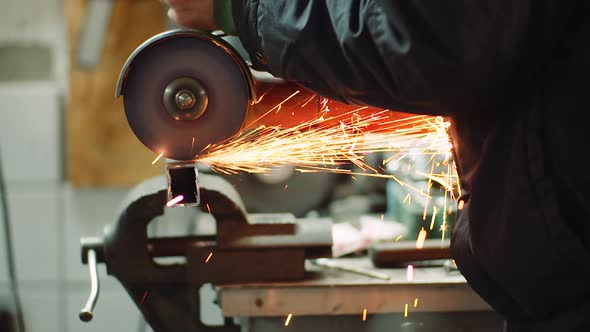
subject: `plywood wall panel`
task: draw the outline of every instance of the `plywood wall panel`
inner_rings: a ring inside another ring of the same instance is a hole
[[[101,186],[126,186],[135,184],[146,178],[162,173],[161,161],[155,167],[150,164],[155,155],[140,143],[130,129],[125,118],[121,98],[115,99],[114,94],[119,71],[130,53],[147,38],[164,30],[165,25],[164,14],[161,3],[156,0],[114,0],[113,12],[105,40],[99,65],[93,69],[82,69],[76,66],[75,58],[79,34],[86,12],[86,0],[64,0],[64,6],[69,43],[70,63],[69,88],[66,107],[66,170],[68,180],[76,186],[82,187]]]

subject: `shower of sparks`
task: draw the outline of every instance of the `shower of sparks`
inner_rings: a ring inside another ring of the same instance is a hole
[[[408,305],[406,302],[404,309],[404,317],[407,318],[408,316]]]
[[[362,320],[365,321],[366,321],[367,317],[367,309],[364,309],[363,311]]]
[[[287,326],[288,326],[291,320],[292,316],[292,314],[288,314],[287,318],[284,325]]]
[[[158,161],[163,155],[165,153],[161,153],[152,161],[152,165],[155,165]]]
[[[424,243],[426,239],[427,235],[427,231],[423,228],[422,228],[419,233],[416,243],[416,247],[417,249],[421,249],[424,247]]]
[[[195,161],[208,164],[213,171],[226,174],[249,173],[268,174],[278,166],[294,166],[296,172],[303,173],[327,172],[348,175],[354,181],[359,176],[380,178],[394,181],[408,193],[402,203],[419,202],[424,205],[422,218],[426,223],[429,211],[433,212],[430,229],[434,229],[436,219],[441,220],[443,240],[447,225],[448,204],[454,204],[461,191],[451,152],[452,147],[448,135],[449,122],[442,117],[411,115],[401,118],[399,113],[388,110],[371,110],[366,106],[344,112],[327,99],[315,96],[300,98],[301,91],[297,90],[259,116],[254,121],[250,121],[234,139],[212,144],[195,153]],[[288,125],[265,125],[265,120],[281,112],[289,118],[306,105],[316,101],[318,105],[317,113],[310,119]],[[383,157],[381,166],[369,163],[365,156],[379,152]],[[428,233],[422,229],[416,243],[416,248],[421,249]],[[428,166],[414,164],[416,155],[426,157]],[[432,199],[436,195],[440,195],[439,189],[444,191],[444,200]],[[424,179],[424,186],[415,179]],[[403,162],[403,168],[394,166]],[[441,219],[436,216],[439,211],[442,215]],[[458,209],[463,208],[460,202]]]
[[[408,265],[407,268],[407,281],[412,281],[413,279],[413,275],[414,269],[413,265]]]
[[[171,207],[182,201],[184,198],[184,196],[183,195],[179,195],[173,198],[169,201],[166,204],[167,207]]]
[[[450,159],[450,144],[447,133],[449,123],[441,117],[422,116],[394,117],[389,110],[380,110],[368,115],[359,113],[362,108],[332,116],[326,110],[317,118],[289,127],[248,125],[236,139],[209,146],[197,156],[196,160],[210,165],[212,169],[220,173],[233,174],[240,172],[257,173],[268,173],[276,166],[294,165],[297,171],[302,173],[319,172],[328,172],[358,176],[367,176],[394,180],[413,193],[428,197],[429,194],[404,182],[394,175],[387,173],[383,167],[378,169],[364,162],[366,154],[378,152],[389,153],[390,157],[383,161],[384,165],[392,161],[403,159],[409,152],[418,150],[427,155],[444,156],[445,160]],[[425,174],[429,177],[435,177],[434,181],[444,184],[447,190],[452,190],[457,184],[453,174]],[[292,95],[271,109],[266,114],[280,109],[282,104],[296,94]],[[356,171],[347,166],[352,164],[357,167]]]
[[[205,261],[205,263],[208,263],[212,257],[213,256],[213,252],[210,252]]]
[[[416,308],[417,308],[418,304],[418,298],[415,298],[413,307]]]

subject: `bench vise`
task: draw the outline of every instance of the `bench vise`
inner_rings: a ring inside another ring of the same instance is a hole
[[[174,181],[161,177],[143,182],[132,190],[125,201],[116,223],[106,228],[103,238],[81,238],[82,263],[89,265],[92,287],[88,301],[80,313],[80,320],[89,321],[94,317],[92,312],[98,298],[99,286],[97,263],[105,263],[108,274],[119,280],[154,331],[159,332],[185,331],[200,332],[238,332],[240,328],[227,318],[224,326],[216,327],[207,326],[201,322],[199,288],[206,283],[216,285],[237,283],[272,282],[301,280],[306,278],[305,260],[309,258],[330,257],[332,245],[331,221],[324,219],[296,219],[290,214],[248,215],[235,189],[225,180],[218,176],[200,174],[196,186],[198,208],[214,217],[216,221],[216,235],[149,238],[147,234],[148,224],[158,216],[163,215]],[[186,256],[186,264],[160,265],[153,260],[157,257],[173,257]]]

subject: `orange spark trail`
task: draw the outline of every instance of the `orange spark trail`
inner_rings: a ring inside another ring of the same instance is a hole
[[[423,228],[422,228],[419,233],[416,243],[416,247],[417,249],[421,249],[424,247],[424,243],[426,239],[427,235],[427,231]]]
[[[430,230],[433,230],[434,228],[435,223],[438,210],[436,206],[433,207],[433,212],[430,226]]]
[[[205,261],[205,263],[208,263],[213,255],[213,252],[210,252]]]
[[[164,153],[163,152],[161,153],[152,161],[152,165],[153,165],[162,157]]]
[[[149,292],[145,291],[140,301],[140,305],[144,305],[143,304],[145,301],[147,297],[148,293]]]
[[[166,204],[167,207],[171,207],[180,202],[184,199],[183,195],[178,195],[178,196],[173,198],[169,201]]]

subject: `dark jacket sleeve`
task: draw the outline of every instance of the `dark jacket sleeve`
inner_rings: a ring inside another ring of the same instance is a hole
[[[497,62],[503,62],[502,49],[498,48],[503,41],[492,42],[488,35],[506,36],[510,39],[517,39],[517,29],[506,20],[517,20],[523,26],[527,23],[522,17],[511,14],[511,6],[500,6],[510,2],[505,0],[473,1],[479,5],[465,5],[471,1],[455,0],[406,0],[402,1],[384,0],[238,0],[233,3],[233,13],[240,38],[253,59],[254,66],[289,80],[297,81],[325,96],[348,103],[363,104],[415,113],[450,115],[453,102],[476,95],[475,90],[485,91],[494,79],[485,75],[499,72]],[[472,84],[486,81],[485,87],[478,88]],[[467,84],[469,80],[466,74],[480,77]],[[476,53],[469,50],[481,50],[482,43],[491,45]],[[482,4],[483,2],[498,3],[494,5]],[[488,63],[478,58],[483,56]],[[472,63],[474,68],[466,67]],[[468,84],[472,91],[466,90]],[[494,10],[494,6],[503,10]]]

